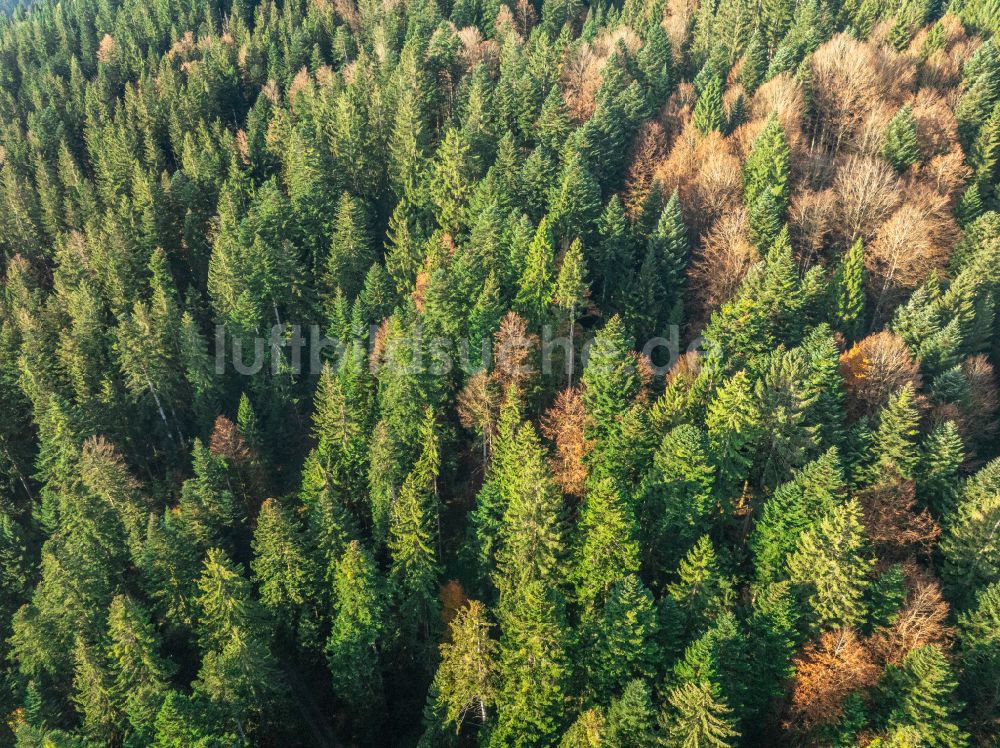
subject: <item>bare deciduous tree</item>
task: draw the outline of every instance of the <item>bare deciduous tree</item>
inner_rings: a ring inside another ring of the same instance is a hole
[[[934,271],[944,271],[952,248],[959,238],[960,231],[949,209],[949,200],[930,189],[914,185],[909,189],[908,198],[877,231],[874,241],[866,247],[865,260],[869,283],[869,292],[875,302],[875,321],[879,320],[899,297],[919,285]]]
[[[691,266],[689,273],[691,291],[702,319],[706,319],[711,312],[731,297],[751,266],[760,260],[760,255],[747,239],[746,212],[741,208],[721,217],[703,239],[701,247]]]
[[[889,165],[881,159],[867,156],[849,156],[838,163],[833,185],[833,190],[838,210],[834,218],[842,245],[848,246],[859,237],[867,242],[900,203],[898,179]]]
[[[904,566],[906,597],[903,607],[891,625],[877,630],[870,639],[870,646],[875,656],[880,662],[898,664],[914,648],[927,645],[949,646],[954,636],[954,629],[948,625],[949,605],[943,598],[939,583],[927,571],[911,563]]]

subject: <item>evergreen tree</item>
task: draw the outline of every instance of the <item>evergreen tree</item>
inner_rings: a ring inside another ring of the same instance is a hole
[[[916,647],[910,651],[899,666],[889,665],[882,686],[893,705],[888,719],[891,730],[907,727],[914,728],[921,745],[952,748],[968,745],[968,737],[956,723],[959,706],[952,700],[956,684],[949,664],[940,650],[932,645]]]
[[[603,735],[607,744],[645,748],[656,744],[656,716],[649,687],[643,679],[635,679],[628,682],[622,692],[621,696],[613,700],[607,711],[607,716]]]
[[[318,574],[305,548],[300,527],[274,499],[268,499],[261,506],[251,545],[253,555],[251,567],[258,589],[259,599],[272,616],[286,626],[295,626],[302,618],[302,625],[309,626],[312,622],[307,609],[316,596],[313,586]]]
[[[789,149],[784,129],[777,116],[773,113],[754,143],[743,167],[744,201],[749,211],[753,212],[762,194],[768,192],[774,199],[773,203],[776,219],[779,224],[783,222],[790,194]]]
[[[584,659],[587,664],[587,678],[590,690],[599,698],[606,694],[620,692],[633,677],[653,677],[656,673],[659,659],[657,611],[651,594],[636,574],[630,574],[625,576],[612,587],[600,620],[596,625],[593,647]]]
[[[569,667],[568,656],[569,634],[559,593],[535,578],[501,591],[500,614],[501,633],[498,671],[501,684],[497,693],[495,725],[489,736],[489,745],[502,746],[517,742],[532,743],[550,741],[559,733],[565,719]]]
[[[761,427],[760,416],[751,396],[749,381],[745,371],[739,371],[721,386],[709,406],[706,421],[710,448],[715,456],[720,494],[727,498],[733,499],[748,475],[753,461],[751,456]]]
[[[374,562],[358,541],[352,541],[347,546],[335,570],[333,581],[334,613],[326,646],[327,661],[333,681],[334,692],[353,708],[361,726],[374,727],[369,720],[376,716],[382,704],[382,681],[379,651],[386,619],[386,604],[382,581]]]
[[[436,160],[432,169],[430,192],[431,198],[437,210],[438,225],[445,231],[453,235],[458,235],[467,226],[465,212],[472,187],[472,181],[476,175],[476,159],[462,130],[452,129],[447,131],[437,153]]]
[[[543,218],[536,231],[525,259],[525,266],[520,278],[514,306],[521,312],[535,325],[540,325],[544,320],[553,296],[553,291],[555,256],[552,236],[548,219]]]
[[[615,315],[599,332],[591,345],[587,362],[581,381],[583,386],[583,400],[588,416],[586,431],[588,436],[606,441],[617,428],[620,419],[639,392],[640,379],[636,360],[628,354],[631,348],[622,320]]]
[[[687,683],[670,691],[668,697],[669,709],[661,719],[666,736],[663,744],[680,748],[728,748],[735,745],[734,739],[739,737],[730,720],[730,709],[713,696],[709,686],[703,683]]]
[[[612,587],[639,570],[639,553],[636,523],[629,507],[610,478],[603,478],[590,487],[580,512],[577,528],[580,539],[575,572],[576,596],[584,610],[600,609],[606,603]]]
[[[338,288],[350,299],[353,299],[362,288],[366,272],[375,259],[368,232],[365,212],[360,201],[345,191],[338,200],[333,224],[334,228],[329,253],[325,265],[324,283],[330,299]]]
[[[733,587],[731,579],[721,572],[711,540],[706,534],[693,546],[679,565],[677,580],[666,587],[667,594],[683,614],[685,630],[690,632],[702,627],[729,608],[733,602]]]
[[[882,156],[899,172],[903,172],[921,159],[917,139],[916,125],[910,105],[904,105],[889,122],[885,130]]]
[[[864,531],[861,521],[861,508],[854,499],[832,509],[813,526],[799,536],[795,549],[787,558],[789,579],[806,599],[811,624],[814,628],[821,629],[855,625],[863,621],[866,614],[863,598],[873,563],[867,555]]]
[[[693,111],[692,120],[696,128],[704,135],[714,131],[722,132],[726,122],[726,115],[723,104],[722,95],[722,80],[713,74],[706,81],[699,94]]]
[[[709,450],[706,435],[698,428],[685,424],[676,427],[665,435],[653,458],[653,467],[642,486],[641,526],[644,530],[642,546],[646,551],[650,570],[671,569],[680,561],[679,551],[694,544],[710,528],[713,513],[718,509],[714,492],[715,480],[715,468],[709,458]]]
[[[128,722],[129,729],[125,737],[126,742],[138,745],[149,741],[153,732],[157,715],[169,690],[169,682],[176,668],[160,656],[160,640],[143,607],[119,594],[113,600],[109,611],[108,634],[111,643],[107,655],[114,678],[109,688],[114,702],[119,705]]]
[[[861,334],[864,324],[866,273],[864,263],[864,249],[861,239],[857,239],[843,256],[836,278],[835,292],[835,323],[837,328],[852,340],[857,339]]]
[[[586,280],[587,271],[582,250],[582,244],[578,238],[572,243],[564,254],[555,286],[553,300],[566,314],[569,322],[570,344],[570,354],[567,360],[567,385],[572,386],[575,351],[575,327],[578,310],[585,303],[589,290]]]
[[[996,542],[995,528],[1000,520],[1000,461],[994,459],[965,483],[956,510],[944,533],[939,546],[944,560],[942,574],[957,599],[964,602],[971,601],[979,589],[1000,579],[1000,549]]]
[[[919,459],[919,453],[916,441],[918,433],[919,417],[914,400],[915,396],[912,385],[908,384],[893,394],[879,415],[879,424],[874,436],[874,453],[876,460],[871,469],[872,480],[876,481],[888,471],[893,470],[906,480],[912,478]]]
[[[203,658],[195,685],[196,692],[203,695],[215,705],[245,734],[262,719],[267,711],[281,701],[284,689],[278,668],[268,646],[262,623],[262,612],[250,595],[249,584],[243,577],[240,569],[219,549],[211,549],[206,556],[198,586],[200,594],[195,601],[199,612],[197,632]]]
[[[421,431],[422,451],[412,471],[408,474],[390,511],[388,547],[392,558],[390,577],[395,597],[398,603],[404,632],[414,655],[420,658],[425,656],[437,615],[438,604],[436,596],[438,569],[438,533],[440,508],[436,490],[440,461],[439,447],[433,412],[427,409]]]
[[[432,687],[427,713],[437,724],[428,726],[429,731],[441,727],[454,728],[455,732],[459,732],[467,718],[486,725],[496,694],[496,642],[490,638],[491,624],[487,618],[485,606],[474,599],[458,611],[449,628],[449,640],[440,645],[441,658]]]

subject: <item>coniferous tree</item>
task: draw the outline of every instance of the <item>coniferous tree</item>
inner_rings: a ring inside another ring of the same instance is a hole
[[[352,541],[347,546],[335,570],[333,580],[334,613],[325,649],[335,693],[352,707],[359,716],[369,718],[357,720],[362,731],[373,726],[369,719],[376,716],[382,704],[382,681],[379,651],[386,619],[386,603],[383,585],[374,562],[358,541]]]
[[[863,598],[872,564],[867,552],[860,507],[854,499],[833,508],[812,527],[799,536],[795,549],[787,558],[789,579],[804,596],[812,626],[818,629],[856,625],[864,620],[866,613]]]
[[[997,572],[1000,553],[994,539],[994,530],[1000,517],[1000,461],[994,460],[969,479],[964,486],[953,517],[941,539],[940,550],[944,560],[942,571],[945,580],[950,584],[953,594],[961,601],[971,601],[979,589],[1000,579]]]
[[[773,196],[776,215],[779,224],[783,221],[790,194],[789,149],[784,128],[776,115],[772,114],[764,128],[756,139],[743,167],[744,203],[752,213],[762,193],[768,192]]]
[[[589,290],[586,280],[587,270],[580,240],[576,239],[565,252],[555,284],[553,300],[566,314],[569,322],[570,353],[567,359],[567,385],[572,385],[575,351],[575,327],[578,310],[585,303]]]
[[[261,505],[251,545],[252,554],[251,569],[258,586],[258,597],[273,618],[290,627],[297,624],[307,628],[315,625],[309,609],[317,594],[313,583],[320,577],[305,549],[300,528],[284,509],[271,498]]]
[[[485,726],[496,695],[496,642],[490,638],[491,623],[487,619],[485,605],[472,599],[468,604],[458,611],[449,628],[450,639],[440,645],[441,659],[435,677],[426,714],[436,724],[428,725],[429,733],[445,727],[459,732],[467,719]]]
[[[353,299],[362,288],[366,272],[375,258],[368,233],[366,216],[361,203],[349,193],[344,192],[338,200],[329,254],[325,263],[325,283],[330,299],[338,288],[350,299]]]
[[[707,134],[713,131],[722,132],[726,122],[726,116],[722,99],[722,80],[715,75],[711,75],[702,88],[695,105],[692,120],[696,128],[703,134]]]
[[[914,120],[911,105],[906,105],[899,110],[886,127],[882,155],[898,172],[903,172],[921,159],[917,139],[916,124]]]
[[[843,256],[836,278],[837,282],[835,289],[835,319],[837,328],[851,339],[858,339],[864,326],[865,292],[866,275],[864,263],[864,249],[861,240],[857,239]]]
[[[144,609],[137,603],[121,595],[115,597],[109,610],[108,633],[110,641],[107,658],[114,676],[109,690],[130,725],[125,741],[136,744],[148,741],[153,732],[157,715],[169,690],[169,684],[175,669],[171,663],[163,659],[160,653],[160,641]]]
[[[202,662],[195,685],[196,692],[203,695],[226,715],[240,732],[247,733],[283,696],[284,687],[278,667],[270,651],[263,627],[262,612],[250,594],[249,585],[235,565],[219,549],[211,549],[207,554],[198,583],[199,595],[195,602],[199,611],[197,628],[198,638],[203,654]]]
[[[421,430],[422,450],[417,462],[404,481],[390,512],[388,549],[392,558],[390,578],[399,607],[408,641],[415,654],[422,656],[429,643],[438,605],[435,595],[437,583],[439,550],[437,537],[440,510],[437,492],[437,479],[440,468],[440,452],[433,411],[427,408]]]
[[[968,745],[968,737],[956,724],[958,706],[953,699],[956,684],[949,664],[937,647],[930,645],[912,649],[899,666],[889,665],[882,687],[892,705],[888,720],[890,728],[896,729],[908,727],[913,729],[921,744],[951,748]]]
[[[519,280],[514,306],[536,325],[540,325],[544,319],[552,299],[554,289],[555,259],[553,240],[548,218],[543,218],[536,231],[527,253],[524,269]]]
[[[662,722],[666,734],[665,745],[687,748],[694,746],[712,748],[728,748],[735,745],[735,739],[739,737],[730,720],[730,709],[714,697],[709,687],[703,683],[688,683],[672,690],[668,696],[669,710],[663,717]]]

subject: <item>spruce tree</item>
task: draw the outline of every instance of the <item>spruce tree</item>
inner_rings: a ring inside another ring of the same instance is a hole
[[[761,416],[751,396],[749,380],[745,371],[739,371],[722,385],[709,405],[705,420],[710,447],[714,455],[717,468],[717,484],[721,496],[728,500],[734,499],[748,476],[753,460],[752,455],[762,424],[760,420]]]
[[[677,580],[666,587],[667,594],[683,615],[685,631],[697,631],[726,610],[733,604],[734,594],[732,580],[720,570],[714,546],[706,534],[698,540],[680,563],[677,574]]]
[[[634,677],[654,678],[660,660],[657,613],[652,595],[635,573],[626,575],[612,587],[600,619],[595,622],[594,644],[583,660],[587,663],[587,679],[590,691],[598,698],[610,693],[618,693]]]
[[[933,645],[925,645],[911,650],[898,667],[890,664],[881,687],[892,704],[888,720],[891,729],[913,728],[921,744],[937,748],[957,748],[968,745],[968,737],[957,724],[959,706],[954,700],[956,685],[950,666],[940,649]]]
[[[709,685],[702,683],[687,683],[671,690],[668,696],[669,709],[660,719],[666,735],[663,744],[680,748],[731,748],[739,734],[732,725],[729,708],[712,695]]]
[[[642,546],[645,550],[648,568],[658,576],[661,570],[674,568],[680,560],[681,549],[692,545],[709,529],[718,506],[715,496],[715,468],[710,460],[707,437],[703,431],[692,425],[685,424],[676,427],[666,434],[653,456],[653,468],[644,480],[641,494]]]
[[[411,654],[421,660],[428,655],[426,651],[432,640],[432,632],[436,622],[438,607],[436,594],[439,565],[438,531],[440,510],[437,492],[437,479],[440,468],[439,446],[433,412],[428,407],[421,429],[421,454],[413,468],[404,481],[390,512],[388,547],[392,560],[389,576],[401,616],[403,628]]]
[[[919,454],[916,439],[918,435],[919,417],[915,402],[915,395],[912,384],[907,384],[891,396],[879,415],[879,424],[874,436],[874,449],[875,461],[870,470],[870,475],[873,482],[879,480],[888,470],[893,470],[906,480],[913,477],[918,464]]]
[[[836,276],[835,295],[835,326],[850,339],[855,341],[861,334],[864,326],[865,294],[866,273],[864,263],[864,248],[860,238],[855,241],[844,255]]]
[[[590,348],[586,367],[582,375],[583,401],[588,414],[587,432],[589,438],[607,439],[616,428],[621,417],[639,392],[640,382],[636,359],[629,355],[631,344],[621,318],[614,316],[597,334]]]
[[[565,252],[555,284],[553,300],[566,315],[569,323],[570,345],[570,353],[567,359],[567,385],[572,386],[573,371],[575,356],[575,327],[578,311],[585,302],[590,292],[586,281],[587,271],[580,240],[576,239]]]
[[[789,149],[784,129],[776,114],[772,114],[760,134],[754,142],[743,168],[744,202],[748,210],[753,213],[762,193],[767,192],[773,196],[773,207],[775,218],[779,225],[783,222],[790,194]]]
[[[726,115],[723,104],[722,95],[722,80],[715,75],[711,75],[705,83],[697,99],[692,116],[693,125],[703,134],[707,134],[713,131],[721,132],[726,124]]]
[[[525,266],[519,280],[517,294],[515,298],[515,307],[535,325],[541,325],[545,318],[552,300],[554,288],[555,262],[555,252],[548,218],[543,218],[536,230],[525,260]]]
[[[368,232],[365,211],[360,201],[349,193],[343,192],[338,201],[334,218],[334,228],[328,256],[325,263],[324,283],[329,299],[333,297],[335,291],[340,288],[349,299],[353,299],[362,288],[366,272],[375,258]]]
[[[864,595],[873,563],[867,552],[864,528],[861,522],[861,508],[854,499],[833,508],[814,525],[799,536],[795,549],[787,558],[788,578],[804,598],[809,612],[808,618],[814,630],[856,625],[865,619]]]
[[[258,588],[259,599],[272,617],[293,631],[295,625],[310,625],[312,617],[308,609],[316,596],[314,581],[321,576],[307,553],[297,521],[273,499],[268,499],[261,505],[251,545],[252,554],[251,569]]]
[[[262,612],[250,594],[250,584],[243,578],[240,568],[232,562],[219,549],[211,549],[206,556],[198,586],[200,593],[195,602],[199,612],[196,630],[203,655],[195,689],[223,712],[244,734],[254,727],[270,708],[274,708],[285,694],[280,672],[269,648],[263,624]]]
[[[889,122],[886,127],[882,152],[883,158],[890,163],[897,172],[903,172],[914,164],[920,161],[920,153],[917,139],[916,126],[912,111],[912,107],[908,104],[901,108]]]
[[[609,745],[633,746],[637,748],[648,748],[656,744],[656,715],[649,686],[644,680],[637,678],[628,682],[622,691],[621,696],[613,700],[609,706],[603,736]]]
[[[426,716],[441,724],[428,725],[428,732],[444,727],[459,732],[466,720],[485,725],[496,696],[496,657],[497,643],[489,636],[492,625],[487,617],[485,605],[472,599],[456,613],[449,627],[449,639],[440,645],[440,661],[431,689]]]
[[[114,676],[110,689],[113,699],[119,706],[129,725],[125,741],[137,745],[150,740],[156,719],[168,691],[175,667],[160,655],[160,640],[145,610],[136,602],[122,595],[114,597],[109,611],[108,632],[110,643],[107,658]]]
[[[961,497],[940,542],[939,548],[944,560],[942,575],[956,599],[966,604],[972,601],[978,590],[1000,579],[1000,548],[997,544],[995,530],[1000,522],[1000,460],[993,460],[971,477],[962,488]]]
[[[489,736],[489,746],[503,746],[518,742],[531,743],[551,742],[563,726],[565,718],[569,671],[568,648],[570,635],[560,594],[555,588],[546,586],[541,580],[530,579],[502,589],[499,612],[501,633],[498,671],[501,683],[497,693],[495,725]]]
[[[334,612],[325,651],[335,693],[353,708],[358,717],[357,723],[371,725],[369,720],[377,716],[383,700],[380,650],[386,618],[386,602],[383,584],[374,562],[358,541],[352,541],[347,546],[336,568],[333,579]]]
[[[631,510],[610,478],[603,478],[588,489],[577,523],[579,542],[574,576],[577,598],[584,611],[598,610],[606,603],[612,587],[639,569],[639,553],[636,522]]]

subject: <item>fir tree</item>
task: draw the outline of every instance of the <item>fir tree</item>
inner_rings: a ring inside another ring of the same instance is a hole
[[[197,693],[202,694],[221,710],[244,734],[263,717],[263,713],[280,701],[284,689],[277,665],[270,651],[263,628],[262,613],[250,595],[249,585],[238,567],[231,562],[222,551],[211,549],[207,554],[198,583],[199,595],[195,602],[199,613],[197,631],[203,657],[195,687]]]
[[[724,575],[719,568],[715,550],[709,537],[705,535],[691,548],[679,565],[677,581],[668,585],[666,591],[684,616],[686,631],[692,631],[704,625],[729,608],[733,601],[733,587],[731,579]]]
[[[334,228],[329,253],[325,265],[325,285],[330,298],[337,289],[341,289],[349,299],[353,299],[362,288],[366,272],[374,259],[364,208],[358,199],[346,192],[338,200],[334,222]]]
[[[782,223],[787,209],[790,191],[789,158],[789,149],[784,129],[777,116],[773,113],[755,141],[743,167],[744,197],[745,206],[753,213],[762,193],[769,192],[773,197],[773,207],[777,223]]]
[[[993,460],[965,483],[954,514],[943,535],[939,547],[944,560],[942,574],[956,598],[962,601],[971,601],[979,589],[1000,579],[1000,549],[996,541],[995,529],[1000,521],[1000,460]]]
[[[449,628],[449,640],[440,645],[441,658],[431,690],[431,699],[427,712],[442,727],[452,728],[458,733],[467,719],[485,725],[496,696],[496,642],[490,638],[491,623],[487,619],[485,605],[473,600],[458,611]],[[436,724],[428,727],[429,731],[440,727]]]
[[[120,594],[113,599],[109,612],[108,629],[110,644],[107,656],[114,679],[110,686],[110,692],[128,721],[129,727],[125,740],[137,744],[149,740],[158,714],[169,689],[169,683],[175,669],[172,663],[163,659],[160,653],[160,641],[144,609],[138,604]]]
[[[388,546],[392,560],[390,579],[399,608],[408,642],[417,656],[423,657],[431,639],[431,634],[437,615],[438,603],[435,596],[438,572],[438,534],[440,509],[437,493],[437,478],[440,467],[439,447],[433,411],[428,408],[421,429],[421,453],[415,465],[404,481],[390,513]]]
[[[288,626],[294,625],[301,616],[308,618],[307,605],[316,597],[313,584],[318,575],[311,558],[307,555],[300,528],[284,509],[272,499],[268,499],[261,506],[251,545],[252,555],[251,568],[256,582],[260,601],[275,619]]]
[[[893,394],[879,415],[879,424],[874,436],[874,452],[876,460],[871,469],[872,480],[876,481],[889,470],[894,470],[902,477],[908,479],[913,477],[919,458],[919,453],[916,442],[918,433],[919,417],[914,400],[915,396],[912,385],[908,384]]]
[[[581,510],[577,526],[580,539],[575,575],[577,597],[584,611],[598,609],[606,603],[612,587],[639,569],[639,553],[636,524],[630,508],[625,502],[611,479],[605,478],[590,487]]]

